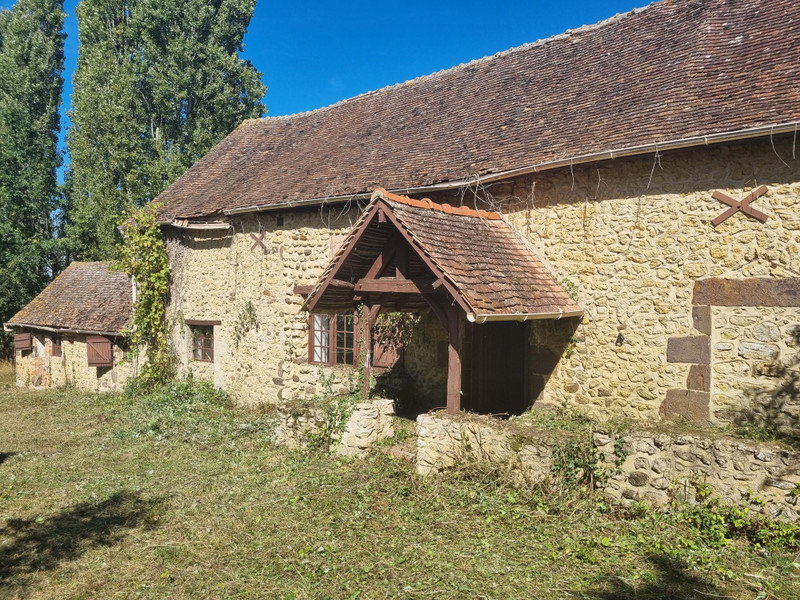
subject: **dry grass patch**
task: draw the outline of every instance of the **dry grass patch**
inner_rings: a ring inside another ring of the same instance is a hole
[[[175,387],[157,403],[153,398],[87,395],[74,392],[0,392],[0,598],[362,598],[594,598],[800,598],[793,553],[776,549],[758,554],[742,539],[717,548],[704,547],[702,535],[664,515],[643,509],[634,515],[605,505],[593,496],[511,487],[495,470],[479,466],[440,477],[418,478],[409,464],[378,454],[362,462],[347,462],[327,455],[285,451],[270,444],[270,416],[227,408],[222,399]]]

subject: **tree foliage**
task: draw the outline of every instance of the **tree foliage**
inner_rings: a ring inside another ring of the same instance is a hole
[[[11,10],[0,11],[0,283],[0,322],[7,320],[38,293],[60,267],[55,231],[59,224],[53,220],[59,205],[59,193],[56,170],[60,163],[57,139],[60,125],[58,110],[63,84],[63,0],[19,0]],[[7,353],[9,346],[8,337],[0,333],[0,354]]]
[[[70,206],[68,236],[73,255],[84,258],[103,259],[115,257],[119,237],[115,227],[119,216],[132,207],[143,206],[246,118],[262,116],[265,107],[261,102],[265,89],[255,68],[238,55],[255,6],[255,0],[83,0],[78,7],[80,52],[74,83],[73,107],[70,115],[73,123],[68,139],[70,156],[69,193]]]

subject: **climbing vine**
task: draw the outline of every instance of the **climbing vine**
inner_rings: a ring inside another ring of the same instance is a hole
[[[252,301],[248,301],[239,313],[234,324],[233,337],[235,348],[238,349],[240,343],[247,333],[253,329],[258,330],[259,326],[257,315]]]
[[[169,292],[169,264],[162,233],[157,221],[157,206],[152,203],[129,214],[122,225],[125,242],[121,248],[118,268],[133,277],[137,291],[136,300],[134,304],[130,340],[132,347],[138,351],[144,348],[146,360],[141,373],[142,380],[147,384],[156,385],[165,383],[174,376],[174,361],[170,350],[166,314]]]
[[[412,338],[415,328],[420,321],[421,317],[409,312],[389,312],[379,314],[373,329],[373,334],[374,340],[385,347],[392,348],[398,350],[406,346]]]

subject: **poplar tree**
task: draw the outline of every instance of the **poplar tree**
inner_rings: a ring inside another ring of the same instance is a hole
[[[58,150],[59,107],[63,84],[62,72],[64,63],[63,0],[20,0],[9,10],[0,11],[0,322],[4,322],[42,290],[53,274],[60,268],[55,235],[59,195],[56,170],[60,165],[61,156]],[[0,354],[8,356],[10,337],[0,331]]]
[[[245,119],[264,114],[262,74],[238,55],[255,6],[255,0],[83,0],[78,8],[80,51],[75,78],[68,147],[70,155],[68,236],[72,253],[77,257],[95,259],[115,258],[120,237],[116,228],[122,214],[147,203]]]

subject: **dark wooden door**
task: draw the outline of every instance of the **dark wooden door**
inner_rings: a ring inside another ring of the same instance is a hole
[[[525,357],[527,342],[527,327],[524,323],[512,322],[496,322],[467,325],[465,351],[468,360],[462,384],[465,408],[480,413],[500,413],[519,414],[525,410]]]

